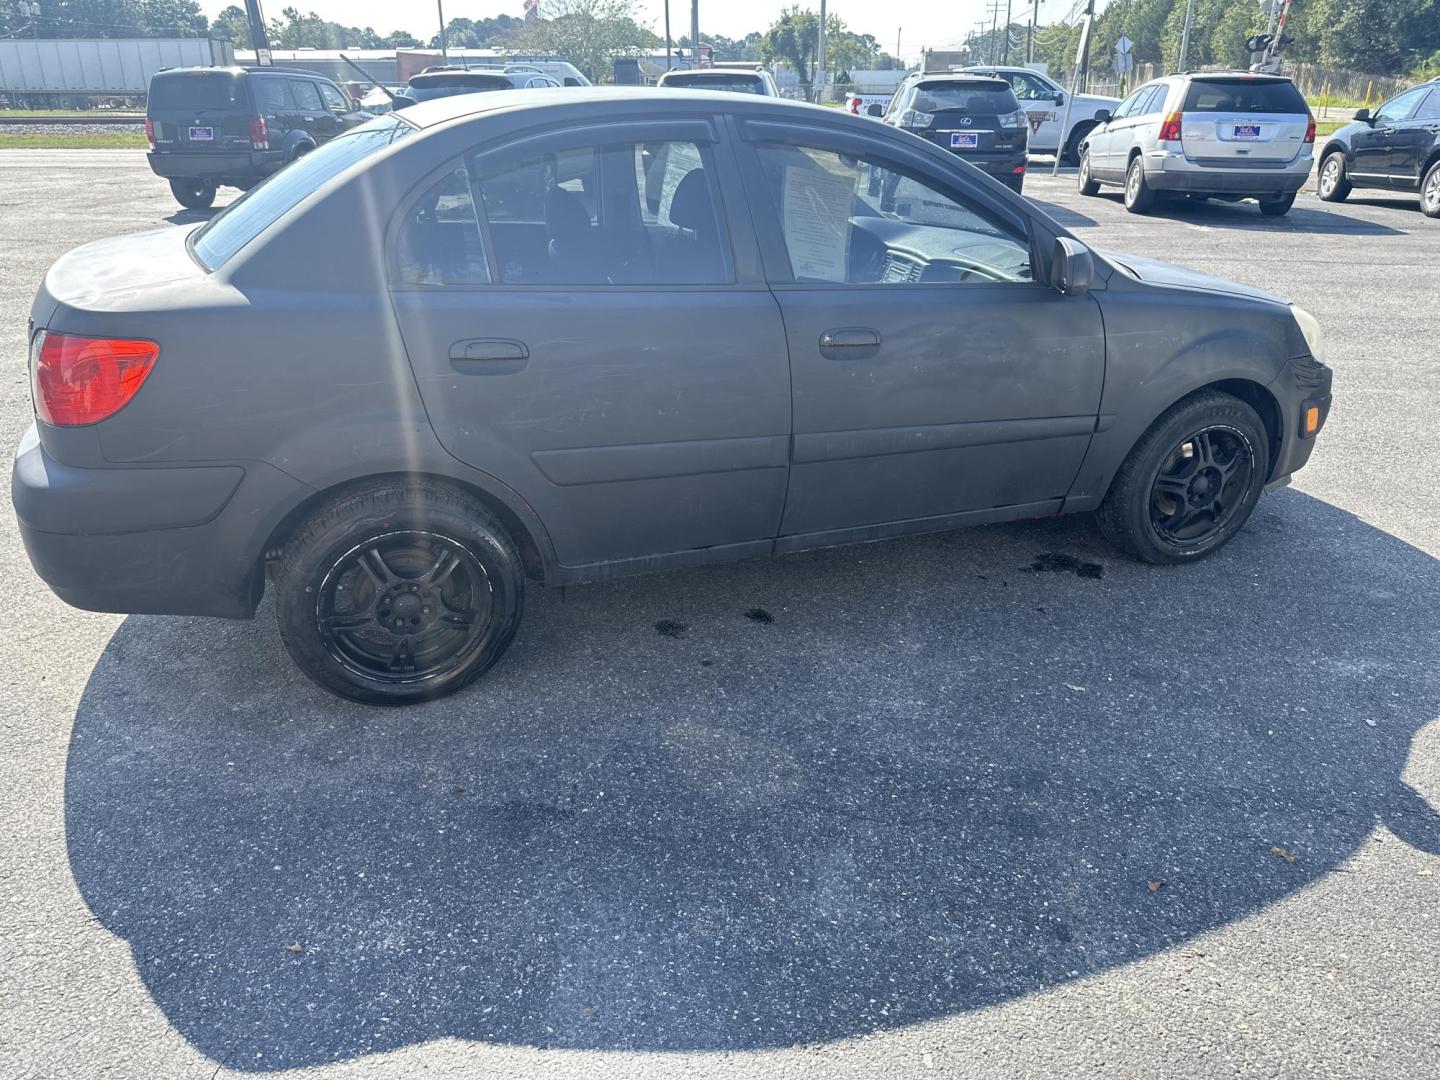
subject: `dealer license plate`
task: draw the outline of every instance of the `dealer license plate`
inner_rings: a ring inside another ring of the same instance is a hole
[[[1233,138],[1239,140],[1255,140],[1261,138],[1261,127],[1257,124],[1236,124],[1233,129]]]
[[[190,141],[213,141],[214,137],[212,127],[207,126],[199,127],[193,126],[188,129],[188,136]]]
[[[978,133],[974,132],[956,132],[951,134],[950,145],[952,149],[974,149],[978,147]]]

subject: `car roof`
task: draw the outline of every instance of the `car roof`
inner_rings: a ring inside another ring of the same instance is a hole
[[[400,115],[419,128],[428,128],[469,117],[502,110],[555,109],[571,106],[583,106],[603,114],[616,105],[642,105],[656,120],[713,114],[718,107],[734,111],[764,112],[775,116],[813,122],[818,116],[832,118],[850,115],[819,105],[751,94],[705,90],[663,89],[648,87],[607,86],[603,87],[567,87],[536,89],[520,89],[502,94],[463,95],[422,102],[407,108]]]
[[[1266,72],[1253,72],[1246,70],[1235,69],[1231,70],[1198,71],[1174,73],[1163,78],[1186,79],[1250,79],[1260,81],[1274,81],[1293,82],[1291,78],[1282,74]]]

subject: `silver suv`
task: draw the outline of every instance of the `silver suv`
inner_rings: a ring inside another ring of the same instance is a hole
[[[1081,194],[1096,195],[1103,183],[1123,184],[1125,208],[1143,214],[1153,205],[1157,193],[1183,194],[1200,198],[1256,199],[1266,216],[1287,214],[1312,167],[1316,124],[1301,94],[1288,77],[1244,72],[1209,72],[1169,76],[1147,83],[1123,100],[1111,115],[1099,110],[1094,116],[1099,123],[1081,146],[1078,183]]]

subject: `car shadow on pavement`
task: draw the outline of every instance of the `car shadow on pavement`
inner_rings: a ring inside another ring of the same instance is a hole
[[[163,221],[171,224],[182,225],[201,223],[209,220],[225,208],[222,206],[196,210],[182,209],[164,217]]]
[[[66,827],[72,874],[93,914],[132,948],[135,967],[168,1022],[214,1061],[250,1072],[313,1065],[446,1036],[554,1048],[733,1050],[813,1043],[992,1005],[1150,955],[1257,912],[1334,872],[1386,826],[1408,844],[1440,853],[1440,814],[1401,778],[1413,736],[1440,712],[1440,561],[1326,503],[1290,490],[1267,498],[1233,545],[1202,565],[1154,569],[1113,556],[1084,517],[990,528],[530,594],[528,616],[512,651],[482,683],[451,699],[402,711],[352,706],[311,687],[286,661],[266,606],[255,623],[128,617],[103,651],[77,709],[67,769]]]
[[[1029,201],[1040,209],[1053,220],[1065,228],[1073,229],[1093,227],[1098,226],[1098,222],[1094,219],[1062,205],[1037,198],[1029,197]]]
[[[1265,217],[1254,202],[1240,202],[1169,200],[1162,199],[1147,213],[1146,217],[1178,220],[1206,227],[1232,229],[1244,231],[1366,235],[1405,235],[1403,230],[1351,215],[1297,205],[1284,216],[1275,218]],[[1123,196],[1118,192],[1105,191],[1096,197],[1107,199],[1118,205],[1123,203]]]

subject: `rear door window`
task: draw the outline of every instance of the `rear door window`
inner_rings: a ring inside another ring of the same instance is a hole
[[[1431,91],[1429,95],[1415,111],[1412,118],[1418,120],[1427,120],[1440,119],[1440,87]]]
[[[1294,84],[1286,80],[1237,78],[1233,79],[1193,79],[1184,100],[1183,111],[1187,113],[1203,112],[1236,113],[1308,113],[1308,107]]]
[[[290,80],[292,89],[297,105],[302,112],[317,113],[323,110],[323,105],[316,84],[308,80]]]
[[[290,90],[288,80],[263,77],[255,80],[255,86],[259,110],[264,116],[273,117],[295,112],[295,105]]]

